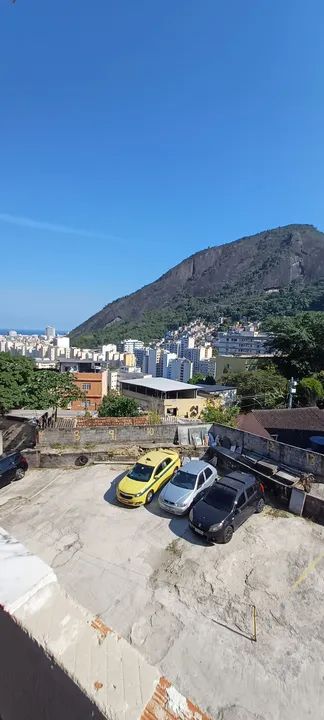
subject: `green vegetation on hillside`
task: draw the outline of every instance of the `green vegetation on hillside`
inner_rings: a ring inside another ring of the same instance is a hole
[[[200,317],[206,321],[216,323],[220,315],[226,316],[231,323],[245,316],[254,321],[265,321],[275,315],[286,315],[291,316],[302,311],[324,310],[324,280],[305,287],[297,282],[278,292],[258,294],[247,294],[247,288],[243,289],[241,284],[235,288],[223,287],[222,292],[211,297],[193,297],[185,295],[180,295],[172,302],[172,306],[166,306],[159,309],[145,313],[143,317],[137,321],[127,322],[115,322],[106,328],[87,335],[72,334],[71,338],[74,344],[83,347],[96,347],[107,342],[118,342],[127,337],[137,337],[148,343],[163,336],[167,330],[173,330]]]

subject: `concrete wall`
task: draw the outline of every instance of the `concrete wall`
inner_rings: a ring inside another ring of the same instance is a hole
[[[249,450],[255,452],[279,463],[285,465],[298,469],[304,472],[310,472],[317,476],[324,478],[324,455],[293,446],[288,445],[272,440],[268,440],[256,435],[235,429],[216,424],[212,427],[213,434],[218,435],[222,438],[226,436],[231,440],[231,443],[236,445],[245,450]]]
[[[3,720],[34,720],[44,718],[48,720],[79,720],[83,718],[93,718],[93,720],[102,720],[106,717],[75,683],[45,651],[9,614],[0,608],[0,715]]]
[[[87,446],[106,445],[121,445],[125,444],[130,445],[151,442],[171,444],[177,440],[177,424],[171,424],[138,426],[102,426],[93,428],[83,427],[74,430],[56,429],[49,429],[39,432],[38,443],[40,447],[57,447],[72,446],[82,448]]]
[[[59,584],[53,570],[0,528],[0,719],[9,720],[103,720],[108,718],[112,720],[178,720],[180,716],[188,720],[209,720],[208,716],[178,692],[171,682],[161,676],[158,668],[148,663],[133,646],[72,599]]]

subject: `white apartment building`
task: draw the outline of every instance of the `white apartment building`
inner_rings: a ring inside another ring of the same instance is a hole
[[[192,376],[193,372],[193,365],[191,361],[187,359],[183,358],[175,358],[169,362],[168,369],[168,379],[174,380],[187,383]]]
[[[102,346],[101,351],[102,356],[103,360],[110,360],[111,358],[111,354],[116,353],[117,351],[117,346],[114,344],[106,344]]]
[[[122,344],[123,344],[123,348],[124,352],[130,353],[134,353],[135,349],[139,349],[144,347],[144,342],[136,339],[130,339],[124,340]]]
[[[50,340],[54,338],[56,334],[56,332],[55,327],[51,326],[47,326],[45,332],[47,340]]]
[[[215,345],[220,355],[255,355],[270,354],[267,345],[270,337],[270,333],[263,333],[253,330],[230,330],[222,332],[218,332],[217,338],[215,342]]]
[[[70,338],[66,336],[58,336],[53,339],[53,346],[62,349],[69,349],[70,347]]]
[[[161,349],[158,352],[157,364],[156,369],[156,376],[161,377],[168,378],[168,371],[169,363],[173,360],[177,358],[177,355]]]

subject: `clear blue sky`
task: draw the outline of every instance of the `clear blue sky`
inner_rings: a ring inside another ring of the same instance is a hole
[[[197,250],[275,226],[296,222],[312,223],[324,230],[324,5],[322,0],[195,0],[15,0],[0,0],[0,203],[1,271],[0,326],[41,327],[50,322],[70,329],[111,300],[138,288]]]

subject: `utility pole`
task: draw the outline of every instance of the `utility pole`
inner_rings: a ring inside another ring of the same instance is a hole
[[[292,377],[289,382],[289,389],[288,404],[288,408],[291,409],[293,404],[293,397],[296,393],[296,391],[297,381]]]

